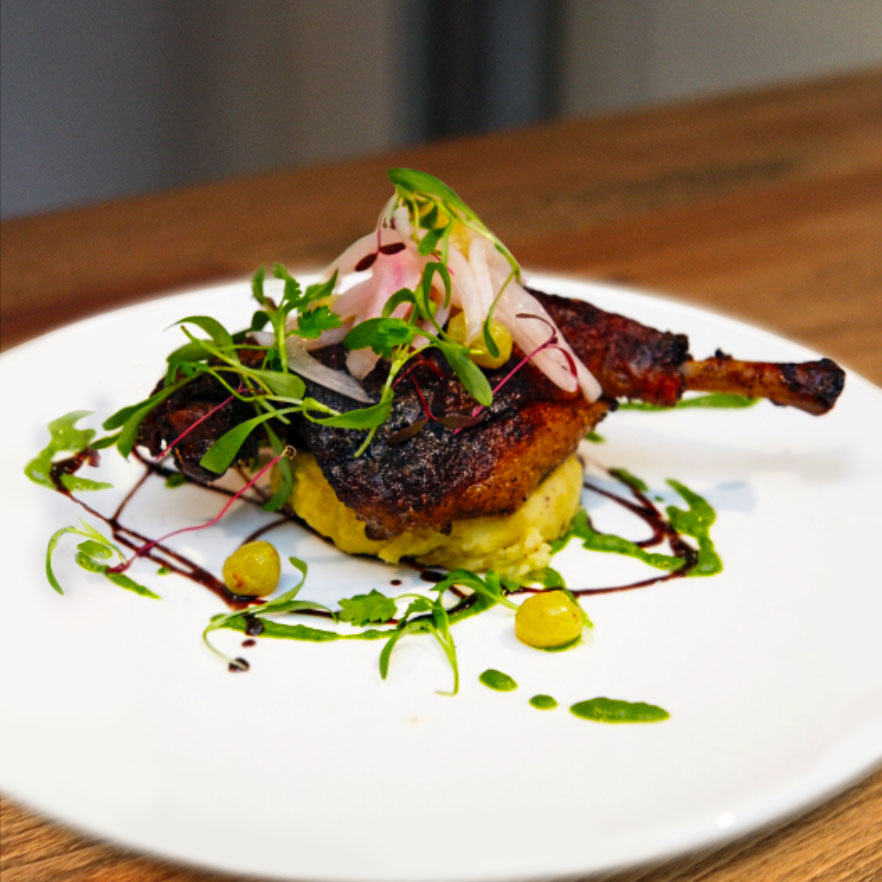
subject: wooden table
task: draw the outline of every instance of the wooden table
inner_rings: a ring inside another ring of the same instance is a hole
[[[318,266],[370,227],[389,189],[383,173],[390,166],[407,165],[432,171],[460,191],[527,267],[579,274],[664,291],[704,306],[738,315],[807,344],[882,384],[882,70],[781,89],[601,119],[555,123],[519,131],[446,141],[361,160],[223,182],[2,224],[2,346],[7,347],[78,317],[173,288],[248,274],[259,264],[280,260],[293,267]],[[847,792],[777,830],[765,830],[722,848],[602,878],[618,882],[696,880],[707,882],[827,882],[882,879],[882,770]],[[3,882],[114,880],[202,882],[224,878],[145,857],[82,837],[4,799],[1,804]]]

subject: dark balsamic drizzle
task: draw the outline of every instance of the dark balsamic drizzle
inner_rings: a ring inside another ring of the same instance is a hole
[[[629,500],[587,481],[583,483],[584,488],[597,493],[624,507],[642,520],[651,529],[651,537],[634,543],[642,548],[654,547],[667,540],[673,554],[684,561],[683,565],[675,570],[623,585],[592,588],[569,588],[572,594],[578,596],[612,593],[646,587],[673,579],[685,577],[698,564],[698,551],[686,542],[655,504],[645,493],[631,484],[613,476],[628,489],[637,502]]]
[[[260,537],[272,530],[292,521],[289,517],[284,515],[255,530],[241,541],[241,545],[245,545],[256,540]]]
[[[135,553],[208,589],[233,610],[243,610],[263,603],[263,599],[234,594],[213,574],[174,550],[160,543],[142,551],[153,540],[123,524],[122,518],[128,505],[152,475],[164,478],[179,472],[145,458],[136,450],[133,455],[144,465],[144,472],[123,499],[112,515],[108,517],[71,493],[62,483],[62,475],[74,474],[85,464],[98,466],[99,452],[89,449],[52,465],[50,475],[56,490],[108,525],[115,540]],[[687,543],[645,493],[615,475],[610,475],[628,489],[633,499],[628,499],[585,480],[583,486],[588,490],[599,494],[630,511],[649,527],[652,535],[635,543],[642,548],[653,547],[667,541],[673,553],[684,560],[684,564],[675,570],[623,585],[568,589],[576,596],[611,593],[641,588],[686,576],[698,563],[698,551]],[[283,511],[278,518],[260,527],[243,540],[245,544],[286,523],[296,523],[327,543],[331,543],[293,513]],[[449,590],[460,599],[448,612],[460,612],[472,605],[477,596],[463,591],[454,585]],[[414,565],[423,581],[435,584],[448,577],[445,571]],[[257,637],[264,632],[264,624],[254,615],[245,613],[245,631],[249,638]],[[231,497],[237,491],[187,478],[188,482],[210,492]],[[509,593],[538,593],[546,589],[541,586],[523,586]],[[248,661],[237,658],[229,669],[236,672],[248,670]],[[304,610],[300,613],[329,619],[333,615],[324,610]],[[261,506],[265,499],[243,495],[241,501]],[[402,585],[401,579],[392,579],[391,585]],[[245,640],[243,646],[254,645],[254,640]]]
[[[260,619],[251,614],[247,614],[244,616],[245,626],[245,632],[251,637],[261,636],[264,630],[264,626]]]
[[[56,490],[67,497],[110,528],[113,539],[136,554],[157,564],[206,588],[222,600],[233,610],[244,609],[253,604],[263,602],[258,598],[238,595],[228,589],[223,582],[210,572],[162,543],[152,545],[148,550],[144,550],[152,541],[149,537],[125,525],[122,521],[126,508],[152,475],[157,475],[164,478],[177,473],[164,466],[150,462],[135,451],[135,456],[145,466],[145,470],[120,503],[112,515],[107,516],[71,493],[61,482],[62,475],[75,473],[87,462],[93,466],[98,464],[99,455],[96,451],[87,449],[69,458],[53,464],[50,475]],[[223,488],[201,485],[213,491],[229,495],[234,493]]]

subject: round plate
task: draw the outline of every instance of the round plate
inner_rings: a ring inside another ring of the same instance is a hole
[[[664,479],[675,478],[710,500],[718,515],[713,534],[725,568],[719,576],[675,580],[642,590],[586,598],[583,604],[596,627],[573,651],[544,654],[516,642],[510,612],[499,607],[455,626],[462,690],[450,698],[450,669],[436,643],[426,636],[402,639],[385,682],[378,674],[378,642],[309,643],[265,640],[243,651],[241,634],[218,632],[217,645],[250,661],[250,673],[233,675],[201,644],[200,632],[221,603],[206,590],[141,562],[132,569],[162,600],[137,597],[73,566],[74,539],[62,539],[54,560],[66,596],[55,595],[45,580],[44,559],[49,534],[85,514],[62,497],[27,482],[21,468],[46,443],[46,422],[68,410],[93,409],[93,427],[116,408],[147,396],[181,335],[170,323],[186,315],[211,313],[236,329],[251,320],[248,284],[242,282],[167,297],[92,318],[19,347],[0,358],[5,395],[0,656],[4,676],[0,776],[5,792],[53,817],[134,848],[231,872],[307,880],[505,880],[560,877],[620,867],[723,841],[804,808],[867,773],[882,757],[882,601],[878,571],[878,502],[882,488],[882,392],[852,374],[834,411],[821,419],[762,403],[750,409],[613,413],[599,428],[606,441],[590,448],[597,463],[636,473],[667,501],[676,499]],[[534,276],[531,284],[629,315],[651,326],[687,332],[696,358],[721,348],[747,359],[800,360],[815,357],[806,349],[744,324],[658,297],[572,280]],[[417,581],[412,573],[338,553],[292,524],[271,534],[281,552],[308,560],[311,569],[301,596],[325,603],[374,588],[392,594]],[[130,518],[152,535],[205,520],[220,508],[219,497],[190,486],[169,490],[156,480],[132,504]],[[178,536],[174,546],[216,573],[225,554],[265,516],[241,504],[213,529]],[[599,695],[662,705],[672,718],[654,725],[614,726],[582,721],[567,711],[572,703]],[[556,562],[572,587],[632,580],[635,562],[571,545]],[[116,487],[90,495],[90,503],[107,512],[139,475],[139,466],[107,451],[101,468]],[[491,692],[477,678],[489,666],[507,672],[520,684],[512,693]],[[614,505],[586,491],[585,501],[599,529],[612,522]],[[535,693],[551,693],[559,709],[539,712],[527,703]]]

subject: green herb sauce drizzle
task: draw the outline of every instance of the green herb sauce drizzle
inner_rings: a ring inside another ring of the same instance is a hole
[[[478,678],[481,683],[491,689],[498,691],[514,691],[517,687],[517,683],[512,677],[500,671],[490,668],[482,672]]]
[[[652,567],[674,574],[682,570],[685,576],[710,576],[722,571],[722,563],[710,535],[710,529],[716,519],[716,513],[707,500],[679,481],[669,478],[666,483],[686,502],[686,508],[669,505],[665,507],[666,523],[647,495],[651,491],[646,482],[623,468],[609,469],[609,474],[628,487],[635,498],[636,505],[587,482],[587,487],[621,503],[639,516],[654,523],[655,534],[651,539],[637,542],[615,534],[601,532],[595,529],[587,512],[583,508],[575,517],[567,533],[552,545],[552,553],[560,551],[573,538],[578,538],[586,549],[617,554],[634,558]],[[674,554],[648,551],[647,547],[657,544],[667,538]],[[689,536],[697,541],[697,551],[682,541],[681,536]]]
[[[670,715],[667,711],[660,707],[642,702],[635,703],[622,700],[603,697],[599,697],[579,702],[570,707],[570,711],[579,718],[598,722],[615,724],[628,723],[649,723],[663,721],[669,719]]]
[[[651,412],[667,411],[677,409],[697,408],[736,409],[754,406],[760,399],[742,395],[729,393],[710,393],[692,397],[684,398],[671,407],[635,401],[619,402],[618,410],[631,410]]]

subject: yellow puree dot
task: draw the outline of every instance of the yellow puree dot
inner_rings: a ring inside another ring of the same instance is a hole
[[[581,634],[583,626],[583,618],[581,608],[564,591],[550,590],[531,596],[520,605],[515,618],[515,631],[518,639],[530,646],[548,649],[561,647],[576,640]]]
[[[266,541],[257,541],[244,544],[230,555],[224,563],[222,572],[225,585],[232,593],[248,596],[264,596],[272,593],[278,584],[280,576],[280,558],[274,546]]]

